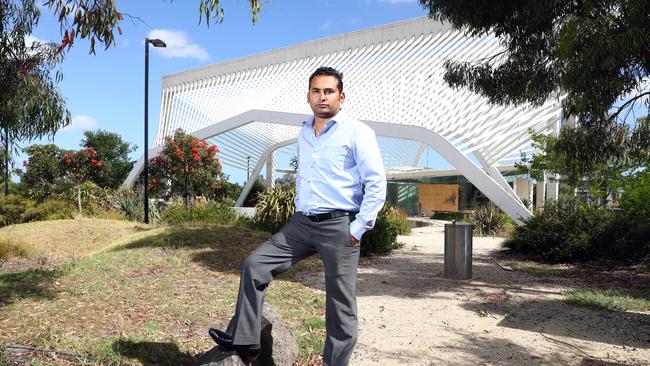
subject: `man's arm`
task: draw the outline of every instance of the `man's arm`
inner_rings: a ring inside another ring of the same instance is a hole
[[[350,223],[350,233],[353,238],[359,241],[364,233],[374,227],[377,215],[383,206],[386,195],[386,184],[385,171],[382,159],[374,131],[367,126],[363,125],[357,132],[357,134],[354,138],[356,142],[354,152],[361,183],[365,186],[364,194],[360,208],[355,220]]]

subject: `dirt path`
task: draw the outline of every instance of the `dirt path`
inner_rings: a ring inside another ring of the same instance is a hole
[[[411,236],[399,237],[407,245],[392,256],[373,260],[359,269],[358,296],[359,318],[359,340],[350,365],[580,365],[650,365],[650,314],[610,312],[568,305],[562,301],[564,292],[586,285],[583,279],[556,277],[539,278],[522,272],[508,272],[499,267],[495,255],[501,241],[497,238],[474,238],[474,254],[473,279],[469,281],[446,280],[441,278],[443,262],[443,233],[440,227],[416,228]],[[322,289],[323,280],[321,274],[304,275],[300,280]]]

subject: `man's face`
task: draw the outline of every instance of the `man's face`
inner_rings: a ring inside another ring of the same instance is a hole
[[[326,75],[317,75],[312,79],[307,97],[309,103],[315,117],[326,119],[329,119],[333,117],[340,111],[341,105],[345,99],[345,94],[340,91],[337,86],[338,82],[336,76]]]

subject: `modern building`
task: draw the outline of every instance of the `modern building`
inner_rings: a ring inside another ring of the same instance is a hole
[[[532,215],[519,197],[530,197],[532,185],[529,180],[505,178],[523,152],[532,153],[530,131],[550,133],[557,131],[561,117],[560,95],[540,105],[492,105],[487,99],[468,90],[450,88],[443,79],[445,61],[475,62],[489,58],[494,63],[502,62],[502,47],[493,35],[472,37],[450,26],[424,17],[321,39],[165,76],[163,80],[160,120],[154,144],[149,153],[152,158],[160,152],[164,138],[180,128],[202,139],[208,139],[219,146],[222,164],[245,170],[249,163],[254,169],[236,205],[241,205],[256,178],[262,173],[271,185],[276,174],[276,153],[295,150],[296,137],[301,124],[311,113],[305,98],[308,77],[319,66],[332,66],[344,72],[344,88],[347,98],[344,108],[375,130],[390,181],[389,199],[407,208],[409,213],[425,213],[437,204],[447,204],[446,208],[460,210],[481,201],[491,201],[516,221]],[[438,152],[454,169],[442,172],[423,168],[422,155],[430,148]],[[557,185],[538,182],[537,196],[551,198],[557,196]],[[131,185],[143,167],[142,157],[126,180]],[[413,201],[417,186],[417,207]]]

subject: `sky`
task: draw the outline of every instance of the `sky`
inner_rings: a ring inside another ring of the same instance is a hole
[[[59,69],[63,74],[63,80],[59,85],[72,117],[72,124],[58,132],[52,141],[62,148],[78,149],[84,131],[102,129],[120,134],[124,140],[139,146],[132,156],[135,161],[143,153],[144,87],[144,37],[159,38],[166,40],[167,48],[150,48],[149,71],[149,142],[154,139],[159,119],[162,76],[308,41],[348,32],[426,15],[425,11],[416,0],[311,0],[291,1],[263,0],[263,7],[257,23],[253,24],[247,1],[221,1],[226,14],[223,22],[206,26],[205,22],[199,23],[198,0],[142,0],[134,1],[116,0],[118,10],[126,16],[120,24],[123,34],[116,36],[116,45],[105,50],[100,45],[96,47],[96,55],[89,54],[89,42],[77,39]],[[42,7],[41,20],[32,35],[33,39],[60,42],[61,36],[58,22],[49,9]],[[246,179],[245,172],[231,171],[225,166],[223,171],[231,176],[231,181],[241,183]],[[31,143],[48,143],[44,140]]]

